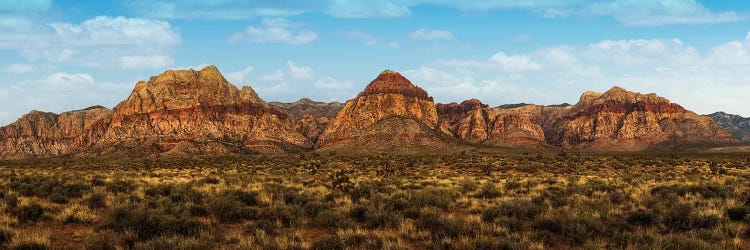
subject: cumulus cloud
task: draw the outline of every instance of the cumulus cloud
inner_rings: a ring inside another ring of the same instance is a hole
[[[36,79],[20,81],[0,86],[0,106],[4,107],[3,112],[0,116],[0,126],[8,124],[33,109],[57,113],[71,110],[84,108],[95,105],[114,106],[117,101],[124,99],[132,88],[132,84],[122,84],[110,82],[97,82],[93,76],[87,73],[56,72]]]
[[[548,47],[511,55],[501,52],[491,55],[488,60],[453,59],[439,60],[419,68],[406,71],[406,75],[421,85],[440,101],[458,101],[477,97],[492,105],[520,102],[532,102],[540,104],[574,103],[582,92],[588,90],[605,91],[615,85],[644,93],[654,92],[699,113],[711,113],[719,110],[746,115],[747,97],[750,93],[750,88],[746,84],[750,79],[745,73],[750,69],[749,36],[743,40],[725,42],[702,51],[678,39],[653,39],[607,40],[579,46],[563,45]]]
[[[309,79],[313,78],[314,72],[312,68],[304,66],[299,66],[294,63],[296,62],[291,61],[287,61],[287,66],[291,77],[298,79]]]
[[[243,69],[238,71],[228,73],[226,78],[231,82],[235,84],[240,84],[244,83],[248,81],[248,77],[252,72],[254,68],[253,66],[248,66]]]
[[[90,67],[103,67],[120,66],[124,68],[141,68],[134,63],[145,63],[149,61],[150,67],[155,67],[154,64],[171,64],[172,59],[168,57],[173,47],[181,43],[181,37],[178,31],[167,22],[140,18],[113,17],[99,16],[82,22],[78,24],[63,22],[56,22],[45,25],[35,23],[32,29],[16,32],[6,32],[0,33],[0,50],[7,50],[16,51],[31,61],[44,60],[54,63],[65,63]],[[154,58],[143,58],[138,55],[150,55]]]
[[[430,30],[422,28],[410,33],[410,38],[414,40],[429,40],[450,39],[454,39],[453,35],[450,31],[446,30]]]
[[[243,31],[231,35],[228,40],[231,42],[247,41],[255,43],[272,43],[295,44],[307,44],[317,39],[318,35],[313,31],[301,29],[303,25],[290,22],[289,20],[281,18],[266,18],[268,19],[263,19],[260,26],[252,26],[248,27]]]

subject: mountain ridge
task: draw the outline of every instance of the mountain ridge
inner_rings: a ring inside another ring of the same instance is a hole
[[[654,93],[644,94],[629,91],[616,86],[602,93],[585,91],[576,104],[542,106],[523,103],[491,107],[476,99],[444,104],[436,103],[426,91],[395,71],[385,70],[372,80],[364,90],[345,103],[326,103],[304,98],[292,103],[266,102],[249,86],[238,87],[227,81],[218,69],[212,65],[199,70],[170,70],[136,83],[130,95],[112,109],[96,106],[57,114],[33,110],[13,123],[0,128],[0,158],[23,158],[80,155],[88,156],[109,155],[189,154],[278,153],[312,150],[347,150],[359,148],[368,151],[463,147],[469,145],[480,145],[507,147],[548,147],[617,150],[642,150],[659,144],[708,143],[738,143],[736,138],[720,125],[725,127],[743,120],[729,115],[700,116]]]

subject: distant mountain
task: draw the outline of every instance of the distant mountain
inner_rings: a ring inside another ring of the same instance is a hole
[[[747,142],[750,119],[721,113],[700,116],[656,94],[641,94],[614,87],[604,93],[584,92],[577,104],[544,106],[529,104],[504,105],[492,108],[475,99],[458,103],[436,104],[428,93],[397,72],[386,70],[379,75],[358,95],[344,104],[319,102],[304,98],[294,103],[265,103],[250,86],[239,89],[225,79],[216,67],[209,66],[199,70],[171,70],[137,83],[129,97],[112,109],[99,106],[57,114],[33,110],[10,125],[0,128],[0,159],[67,156],[139,156],[155,154],[212,154],[283,153],[314,150],[344,150],[370,152],[385,151],[438,150],[476,146],[531,147],[550,146],[602,150],[640,150],[662,145],[739,143],[735,136]]]
[[[739,140],[744,143],[750,143],[750,118],[745,118],[738,115],[734,115],[721,112],[717,112],[712,114],[706,115],[709,117],[721,126],[729,131],[733,136]]]

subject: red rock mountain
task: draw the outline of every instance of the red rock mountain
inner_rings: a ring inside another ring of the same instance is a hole
[[[378,76],[361,92],[353,99],[347,101],[343,108],[319,138],[317,147],[325,149],[366,148],[371,150],[378,149],[391,149],[401,147],[443,146],[447,144],[445,137],[438,129],[438,115],[432,98],[422,89],[414,85],[399,73],[387,69]]]
[[[303,98],[296,102],[290,103],[272,102],[268,104],[285,112],[286,112],[291,120],[295,121],[295,129],[303,134],[312,142],[316,142],[320,136],[327,127],[331,120],[335,118],[342,109],[344,105],[338,102],[333,102],[329,103],[313,101],[307,98]]]
[[[582,95],[579,102],[572,107],[551,109],[543,115],[545,133],[549,144],[567,147],[585,147],[616,150],[637,150],[665,143],[734,143],[738,142],[727,131],[719,126],[711,119],[687,110],[681,106],[655,94],[642,94],[628,91],[617,86],[604,93],[587,92]]]
[[[440,126],[441,130],[466,142],[500,146],[537,146],[544,145],[544,133],[538,120],[542,111],[542,107],[531,105],[526,105],[519,107],[506,109],[500,108],[491,108],[475,99],[471,99],[458,104],[454,103],[446,104],[437,104],[437,108],[440,119]]]
[[[10,125],[0,128],[0,158],[8,159],[40,157],[54,157],[74,153],[94,145],[107,129],[112,111],[99,105],[82,110],[71,111],[58,114],[33,110]]]
[[[387,70],[381,73],[358,95],[344,104],[315,102],[306,98],[293,103],[266,103],[249,86],[239,89],[227,81],[213,65],[200,70],[169,70],[146,81],[138,82],[129,97],[111,110],[98,106],[59,114],[33,111],[11,124],[0,128],[0,158],[53,157],[67,155],[125,155],[132,156],[154,154],[218,154],[255,152],[275,153],[315,149],[328,150],[401,151],[455,147],[480,144],[492,146],[552,146],[609,150],[638,150],[667,145],[734,143],[739,141],[708,117],[698,115],[656,94],[641,94],[615,87],[604,93],[585,92],[575,106],[508,105],[492,108],[474,99],[460,103],[436,104],[426,91],[416,86],[399,73]]]
[[[256,94],[253,89],[247,86],[239,89],[224,79],[216,67],[210,65],[199,71],[189,70],[169,70],[158,76],[151,78],[148,82],[142,81],[138,83],[129,97],[114,108],[111,123],[103,139],[105,143],[128,145],[156,144],[164,151],[194,151],[225,152],[237,148],[263,152],[281,152],[288,147],[312,147],[310,141],[294,129],[294,124],[285,113],[271,107]]]

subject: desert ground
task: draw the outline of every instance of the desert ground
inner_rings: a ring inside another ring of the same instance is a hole
[[[305,153],[293,155],[274,155],[153,157],[134,159],[67,158],[0,161],[0,248],[17,249],[572,249],[750,249],[750,155],[746,153],[633,153],[609,154],[539,149],[509,151],[475,150],[437,154],[403,155],[394,154],[356,155],[337,153]]]

